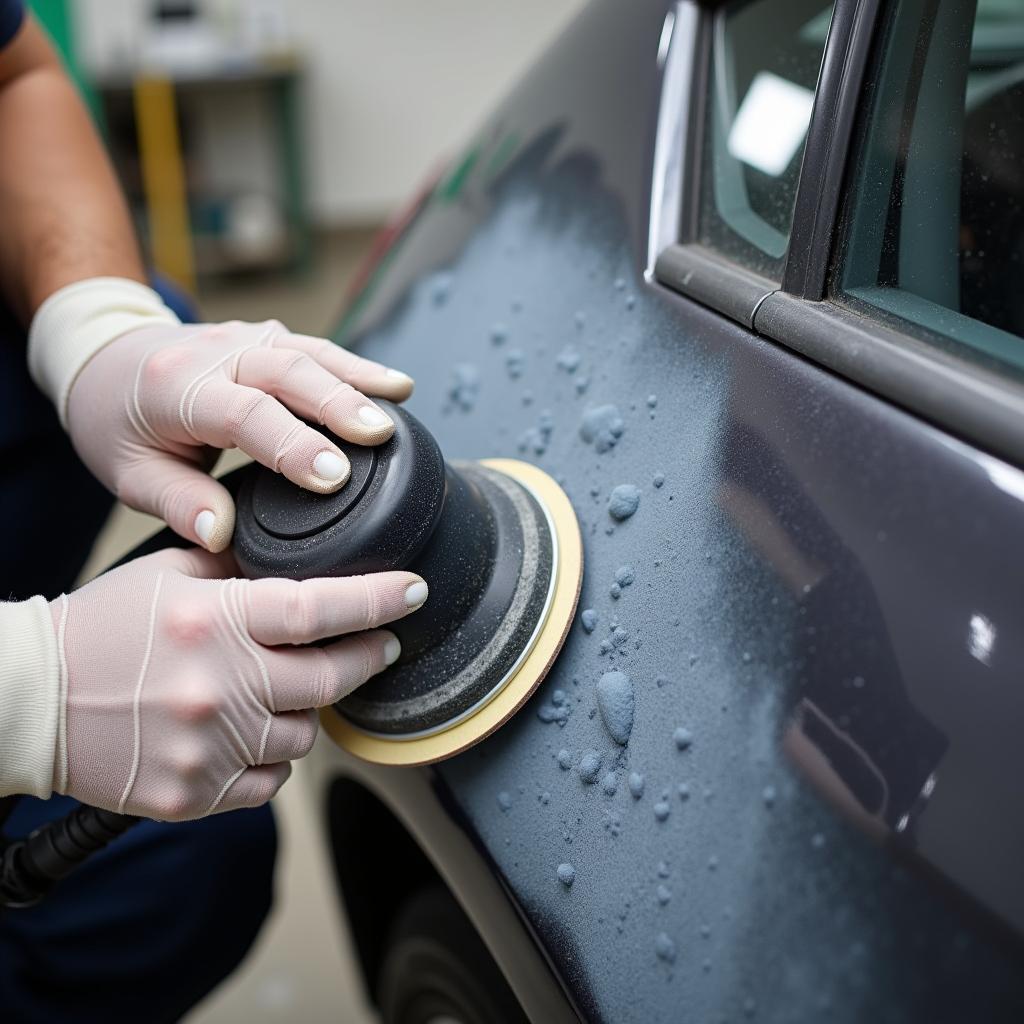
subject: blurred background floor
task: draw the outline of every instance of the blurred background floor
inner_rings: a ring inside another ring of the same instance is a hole
[[[278,860],[275,908],[257,943],[240,970],[189,1015],[186,1024],[270,1024],[276,1022],[311,1024],[372,1024],[375,1016],[365,1004],[349,938],[335,900],[336,892],[299,764],[275,803],[281,846]],[[316,241],[317,256],[309,273],[301,277],[250,278],[206,288],[200,295],[200,315],[209,320],[278,318],[296,332],[327,334],[340,313],[343,294],[373,238],[372,229],[327,234]],[[118,506],[98,540],[83,576],[91,576],[130,549],[162,525],[154,519]],[[236,453],[225,453],[226,461],[241,461]]]

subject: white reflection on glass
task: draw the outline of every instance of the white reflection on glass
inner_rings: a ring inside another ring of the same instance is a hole
[[[978,612],[971,616],[969,623],[968,644],[968,651],[976,659],[985,665],[989,664],[996,637],[996,627],[988,618]]]
[[[730,154],[737,159],[776,178],[784,172],[803,143],[809,123],[813,102],[813,92],[770,72],[762,71],[755,76],[740,106],[729,132],[727,144]]]

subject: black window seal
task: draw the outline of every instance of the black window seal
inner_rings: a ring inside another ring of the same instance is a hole
[[[836,0],[825,48],[803,155],[781,291],[818,301],[825,296],[830,258],[855,125],[859,112],[864,76],[872,50],[881,0]]]
[[[697,224],[713,18],[725,0],[695,2],[700,14],[691,69],[684,183],[678,243],[661,250],[655,263],[654,277],[660,282],[751,328],[759,304],[781,287],[816,299],[824,294],[829,257],[853,129],[880,0],[835,0],[803,156],[782,282],[776,283],[697,242]],[[794,256],[799,246],[803,258]]]
[[[936,426],[1013,463],[1024,464],[1024,388],[1015,381],[944,350],[928,341],[884,324],[879,317],[830,302],[815,302],[777,290],[759,303],[752,329],[917,415]]]

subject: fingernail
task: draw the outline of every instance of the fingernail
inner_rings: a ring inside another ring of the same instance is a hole
[[[349,468],[346,460],[331,451],[322,451],[314,458],[313,467],[315,474],[321,479],[328,482],[336,482],[347,475]]]
[[[196,516],[194,523],[194,529],[196,534],[203,543],[207,544],[214,530],[216,523],[216,516],[212,510],[204,509]]]
[[[367,405],[359,408],[358,413],[358,418],[366,425],[372,427],[382,427],[391,425],[392,421],[387,415],[377,408],[373,406]]]
[[[413,378],[401,371],[390,368],[386,370],[386,376],[391,379],[401,383],[413,383]]]
[[[384,654],[386,665],[390,666],[397,660],[401,653],[401,645],[397,637],[392,636],[385,641],[384,650]]]
[[[428,594],[428,589],[427,584],[423,581],[417,581],[409,586],[405,593],[405,602],[408,608],[415,608],[421,605],[426,601]]]

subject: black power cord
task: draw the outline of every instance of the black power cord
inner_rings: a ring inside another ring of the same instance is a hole
[[[16,909],[30,907],[38,903],[54,885],[72,871],[86,858],[102,849],[142,819],[82,804],[60,820],[47,823],[34,831],[25,839],[7,840],[0,837],[0,909]]]

